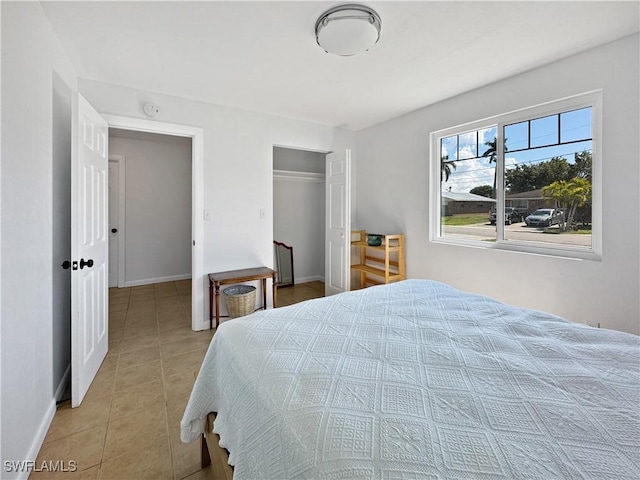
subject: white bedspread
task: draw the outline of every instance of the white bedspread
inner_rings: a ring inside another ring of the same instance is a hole
[[[188,443],[200,437],[208,412],[218,412],[214,427],[234,466],[234,479],[360,479],[393,480],[459,479],[596,479],[637,480],[640,476],[640,344],[638,336],[576,324],[545,313],[511,307],[482,296],[466,294],[439,283],[422,280],[407,280],[253,314],[223,323],[213,338],[182,419],[182,440]]]

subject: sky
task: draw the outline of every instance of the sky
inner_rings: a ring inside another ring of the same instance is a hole
[[[520,164],[533,164],[549,160],[556,156],[564,156],[570,164],[574,161],[574,152],[591,151],[591,140],[578,141],[591,138],[591,107],[505,126],[505,134],[507,150],[505,161],[506,170]],[[493,185],[495,163],[489,163],[489,158],[481,156],[489,148],[484,143],[494,140],[498,128],[493,127],[441,139],[442,156],[448,155],[448,160],[455,160],[456,169],[452,169],[449,179],[445,182],[443,177],[442,189],[460,193],[468,193],[472,188],[483,185]],[[530,150],[528,143],[529,137],[530,128]]]

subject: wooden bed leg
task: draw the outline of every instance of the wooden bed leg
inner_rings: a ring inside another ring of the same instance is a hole
[[[211,460],[207,444],[206,436],[203,433],[201,436],[201,468],[205,468],[211,464]]]

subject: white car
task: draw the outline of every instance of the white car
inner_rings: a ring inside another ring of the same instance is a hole
[[[536,210],[525,218],[525,222],[527,226],[549,227],[554,224],[559,224],[563,219],[563,212],[559,210],[550,208],[545,208]]]

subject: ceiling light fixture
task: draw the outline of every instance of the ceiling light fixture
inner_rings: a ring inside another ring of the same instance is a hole
[[[346,4],[331,8],[323,13],[317,20],[315,26],[315,32],[317,44],[328,53],[343,56],[351,56],[368,50],[372,46],[376,44],[380,36],[381,26],[380,16],[372,9],[366,6],[355,4]]]

